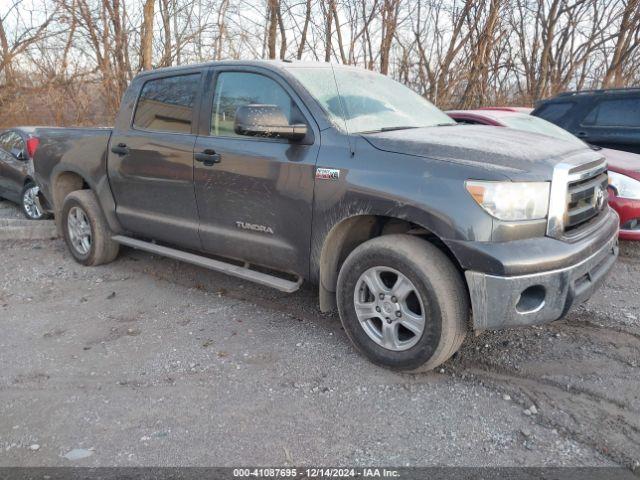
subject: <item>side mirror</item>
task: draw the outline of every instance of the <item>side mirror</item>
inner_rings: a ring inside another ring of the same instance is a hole
[[[301,141],[307,134],[308,127],[304,124],[300,124],[290,125],[286,117],[280,108],[275,105],[251,104],[239,107],[236,112],[234,124],[234,130],[236,134],[241,135],[274,138],[283,138],[295,141]]]

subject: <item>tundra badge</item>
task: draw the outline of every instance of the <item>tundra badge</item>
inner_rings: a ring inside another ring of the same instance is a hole
[[[238,228],[271,234],[274,234],[273,228],[267,226],[240,221],[236,221],[236,226]]]

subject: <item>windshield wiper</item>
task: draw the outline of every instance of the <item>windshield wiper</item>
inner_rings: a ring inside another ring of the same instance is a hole
[[[422,128],[418,126],[395,126],[393,127],[381,127],[383,128],[373,130],[357,132],[359,134],[368,134],[386,132],[409,129]]]
[[[395,127],[384,127],[380,129],[381,132],[385,132],[399,130],[410,129],[421,128],[417,126],[397,126]]]
[[[441,123],[436,125],[437,127],[450,126],[455,126],[460,125],[456,122],[451,122],[453,123]]]

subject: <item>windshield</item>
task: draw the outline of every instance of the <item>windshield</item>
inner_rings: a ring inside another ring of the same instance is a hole
[[[428,101],[410,89],[388,77],[367,70],[347,68],[310,68],[298,67],[289,70],[320,104],[333,124],[341,130],[351,133],[369,133],[387,130],[456,124],[449,117]]]
[[[572,134],[565,130],[541,118],[523,114],[519,115],[506,115],[499,119],[505,126],[516,129],[530,132],[543,134],[549,136],[561,139],[575,142],[579,142],[582,147],[584,143]]]

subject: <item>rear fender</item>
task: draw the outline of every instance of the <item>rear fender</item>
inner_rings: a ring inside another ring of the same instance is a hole
[[[88,188],[93,191],[98,199],[98,202],[111,231],[115,234],[123,233],[123,229],[120,224],[115,214],[116,208],[116,203],[110,188],[106,172],[97,176],[94,172],[89,172],[76,164],[64,161],[62,161],[53,168],[50,178],[50,184],[48,193],[45,196],[53,206],[54,211],[58,214],[61,210],[64,198],[56,198],[55,192],[56,186],[62,180],[65,173],[71,173],[82,179],[83,185],[78,186],[81,188],[72,188],[75,190],[89,187]]]

